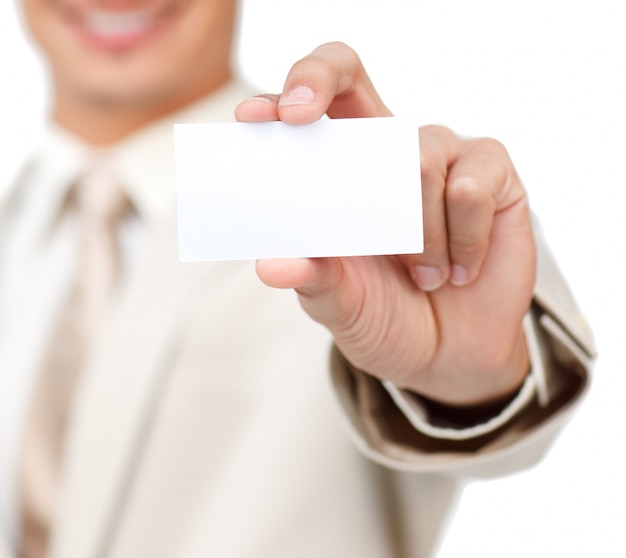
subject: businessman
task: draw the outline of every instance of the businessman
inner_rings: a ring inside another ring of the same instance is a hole
[[[46,138],[0,203],[3,249],[0,253],[0,405],[3,421],[0,451],[0,556],[72,558],[189,557],[432,556],[463,479],[505,474],[537,463],[585,390],[594,350],[590,332],[533,226],[523,187],[503,145],[492,139],[463,140],[443,126],[420,129],[425,253],[380,257],[278,260],[239,262],[187,265],[176,262],[172,123],[236,119],[251,122],[278,120],[305,126],[326,114],[332,118],[390,116],[355,52],[343,43],[324,44],[294,64],[280,94],[255,94],[232,73],[231,56],[237,16],[236,0],[22,0],[26,25],[49,67],[54,92]]]

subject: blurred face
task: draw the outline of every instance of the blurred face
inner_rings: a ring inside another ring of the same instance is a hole
[[[23,0],[24,13],[30,30],[49,61],[59,106],[78,104],[105,107],[152,107],[156,109],[182,104],[212,90],[228,79],[231,46],[237,0]]]

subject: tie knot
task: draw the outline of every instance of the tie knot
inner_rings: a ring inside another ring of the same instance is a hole
[[[96,221],[113,223],[120,220],[129,207],[129,199],[112,172],[107,169],[96,168],[83,175],[76,185],[75,193],[77,206],[81,214],[85,217]]]

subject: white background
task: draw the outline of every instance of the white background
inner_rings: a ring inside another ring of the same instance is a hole
[[[250,0],[243,2],[242,39],[237,61],[241,74],[261,90],[277,92],[290,65],[321,42],[341,39],[357,49],[387,105],[397,114],[415,115],[424,123],[443,123],[466,135],[498,137],[508,147],[559,262],[594,329],[600,352],[592,392],[542,464],[528,472],[501,480],[477,483],[468,487],[440,554],[440,558],[556,556],[613,558],[626,556],[626,428],[624,356],[626,352],[626,254],[626,195],[626,38],[623,0],[527,0],[518,3],[495,0]],[[7,159],[0,166],[0,176],[33,138],[46,105],[45,82],[35,56],[28,48],[15,21],[14,2],[0,2],[0,63],[3,75],[0,90],[0,142],[9,148]]]

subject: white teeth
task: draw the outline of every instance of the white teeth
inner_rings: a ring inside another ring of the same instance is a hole
[[[139,11],[127,12],[122,13],[104,12],[89,12],[84,14],[84,24],[92,33],[108,37],[115,37],[124,36],[140,32],[149,27],[155,19],[155,15],[153,10],[143,10]]]

